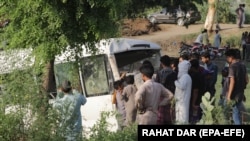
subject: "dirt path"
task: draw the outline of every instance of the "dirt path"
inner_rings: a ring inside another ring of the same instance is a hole
[[[174,24],[160,24],[159,26],[161,29],[161,31],[153,32],[149,34],[137,36],[131,36],[127,38],[130,38],[141,39],[155,42],[161,45],[162,49],[162,54],[166,54],[172,56],[178,56],[178,43],[182,40],[182,36],[184,35],[193,34],[199,34],[203,28],[204,24],[195,24],[191,25],[187,28],[184,26],[178,26]],[[221,29],[220,33],[222,37],[222,38],[228,36],[241,36],[241,33],[245,31],[249,31],[250,29],[250,25],[245,25],[244,28],[239,29],[236,24],[220,24]],[[214,38],[213,37],[213,33],[210,34],[210,39]]]
[[[150,34],[146,35],[137,36],[133,36],[133,38],[142,39],[152,41],[158,42],[156,41],[164,40],[175,37],[181,35],[185,35],[195,33],[200,33],[203,28],[204,24],[197,24],[189,25],[189,27],[187,28],[184,26],[179,26],[172,24],[163,24],[159,25],[162,30],[160,31],[154,32]],[[244,28],[240,29],[239,29],[236,24],[222,24],[220,25],[222,30],[221,31],[220,30],[221,34],[227,33],[238,32],[245,29]],[[247,25],[244,27],[249,28],[250,26],[250,25]]]

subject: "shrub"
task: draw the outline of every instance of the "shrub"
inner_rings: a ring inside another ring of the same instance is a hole
[[[202,118],[197,124],[212,125],[220,125],[231,124],[231,116],[227,114],[230,113],[231,108],[230,108],[232,105],[232,103],[230,103],[227,105],[223,106],[215,104],[215,97],[210,98],[212,97],[211,96],[209,92],[206,92],[202,98],[202,102],[200,106],[201,106],[202,110],[203,113]]]
[[[137,138],[137,126],[138,125],[134,124],[128,127],[126,127],[122,130],[119,130],[115,132],[113,132],[109,130],[109,126],[113,126],[107,122],[107,118],[108,118],[113,115],[117,113],[106,112],[103,112],[99,121],[95,124],[93,128],[91,128],[89,133],[90,133],[89,137],[86,139],[84,140],[91,141],[100,141],[98,140],[107,141],[115,141],[119,140],[126,141],[135,141]]]

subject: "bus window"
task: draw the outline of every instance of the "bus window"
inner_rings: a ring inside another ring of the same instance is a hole
[[[57,87],[59,87],[61,83],[65,80],[67,80],[71,81],[72,85],[74,88],[75,89],[82,93],[81,85],[79,76],[78,65],[76,63],[72,62],[67,62],[65,63],[55,64],[54,69],[55,72],[55,76]]]
[[[83,81],[85,89],[86,96],[91,96],[100,95],[109,94],[109,86],[106,68],[105,57],[104,55],[98,55],[98,56],[82,58],[81,63],[82,63]]]
[[[121,53],[115,55],[118,66],[120,72],[126,72],[133,73],[137,71],[138,71],[139,68],[144,60],[148,60],[153,64],[155,71],[155,72],[159,70],[160,64],[160,54],[158,50],[139,50],[137,51],[133,51],[129,52]]]

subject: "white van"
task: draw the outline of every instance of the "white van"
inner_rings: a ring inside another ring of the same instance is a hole
[[[161,48],[158,44],[151,42],[143,40],[132,39],[124,38],[110,38],[112,39],[102,40],[96,45],[97,52],[96,55],[91,55],[93,54],[87,52],[85,46],[83,46],[83,52],[78,57],[80,58],[78,62],[74,62],[74,54],[75,54],[72,50],[68,50],[60,55],[56,56],[54,68],[55,78],[57,87],[59,87],[62,81],[66,79],[72,81],[72,86],[79,90],[83,94],[87,97],[87,103],[81,108],[83,123],[84,128],[92,127],[97,121],[100,117],[101,111],[115,111],[114,105],[112,105],[111,100],[113,89],[113,82],[120,79],[120,74],[124,72],[131,73],[138,71],[139,67],[144,60],[149,60],[155,66],[155,71],[159,68],[160,64],[160,52]],[[110,129],[113,131],[117,130],[117,124],[115,118],[111,117],[109,121],[112,125]]]

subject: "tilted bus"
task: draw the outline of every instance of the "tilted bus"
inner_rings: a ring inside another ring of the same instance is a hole
[[[97,51],[95,55],[87,52],[85,46],[83,46],[83,51],[79,56],[78,62],[76,64],[74,57],[75,53],[68,50],[55,58],[54,69],[56,83],[56,87],[59,87],[62,81],[66,79],[71,81],[74,88],[78,88],[81,93],[87,97],[87,103],[83,106],[81,108],[83,123],[84,128],[92,127],[97,121],[100,117],[101,111],[114,111],[115,109],[111,102],[112,94],[113,90],[113,82],[120,79],[120,75],[124,72],[132,74],[138,71],[139,67],[144,60],[149,60],[154,66],[155,70],[159,69],[160,63],[160,55],[161,47],[157,44],[149,41],[125,38],[110,38],[112,39],[102,40],[95,45]],[[110,117],[108,120],[112,126],[111,130],[115,131],[117,128],[117,123],[114,117]],[[50,101],[53,102],[53,99]]]

